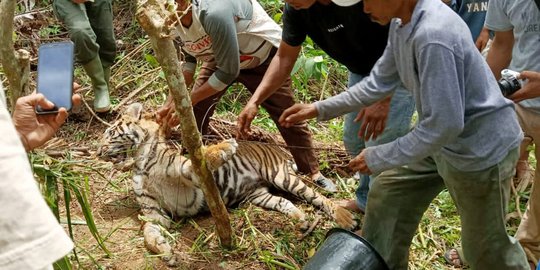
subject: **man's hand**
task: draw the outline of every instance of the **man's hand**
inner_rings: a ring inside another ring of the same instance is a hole
[[[508,97],[510,99],[515,102],[520,102],[520,101],[532,98],[540,97],[540,72],[530,71],[524,71],[520,73],[519,79],[528,80],[524,87]]]
[[[246,139],[251,131],[250,127],[253,120],[256,116],[258,111],[258,106],[254,103],[248,102],[240,114],[239,114],[237,122],[237,138],[240,139]]]
[[[45,109],[52,109],[55,105],[46,99],[42,94],[34,94],[36,93],[19,98],[16,103],[12,118],[16,129],[27,152],[42,145],[50,139],[65,121],[68,115],[66,108],[60,108],[57,114],[36,115],[35,108],[38,105]],[[72,96],[74,106],[80,104],[81,98],[78,94]]]
[[[368,167],[365,160],[365,148],[361,153],[351,160],[348,165],[350,169],[354,171],[358,171],[362,174],[367,175],[371,175],[372,173]]]
[[[177,126],[180,122],[177,114],[176,113],[174,101],[171,95],[169,95],[163,106],[157,110],[156,115],[158,123],[159,123],[164,126],[167,126],[171,128]]]
[[[475,42],[475,44],[478,50],[481,52],[484,50],[489,40],[489,31],[487,28],[483,27],[480,33]]]
[[[318,113],[315,106],[312,104],[295,104],[284,111],[280,117],[279,120],[280,125],[286,128],[288,128],[301,121],[308,119],[317,117]]]
[[[385,128],[390,106],[391,97],[388,97],[372,105],[361,110],[357,116],[354,121],[357,122],[362,121],[362,125],[360,129],[358,134],[359,138],[363,138],[365,140],[375,139],[383,132]]]

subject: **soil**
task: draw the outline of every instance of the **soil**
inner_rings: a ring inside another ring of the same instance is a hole
[[[126,168],[117,167],[113,164],[99,160],[94,155],[102,133],[106,129],[106,125],[99,122],[84,109],[79,115],[71,118],[61,130],[56,138],[43,148],[45,153],[58,158],[68,159],[66,150],[70,149],[70,161],[84,167],[90,182],[89,199],[92,206],[95,222],[101,235],[106,238],[105,244],[112,255],[108,257],[98,246],[84,221],[81,209],[74,201],[71,205],[72,219],[84,224],[74,226],[74,236],[81,269],[170,269],[158,256],[145,249],[139,217],[139,209],[131,189],[131,172]],[[283,241],[282,236],[295,236],[291,243],[294,248],[300,234],[293,222],[280,213],[261,209],[250,204],[246,204],[230,210],[230,217],[237,245],[231,250],[227,250],[219,245],[212,217],[208,214],[181,220],[169,231],[174,238],[169,240],[175,243],[174,249],[181,259],[177,269],[272,269],[269,264],[261,261],[260,253],[266,251],[275,252],[275,244]],[[335,160],[328,160],[335,171],[340,171],[346,176],[346,156],[342,148],[337,145],[317,143],[318,151],[327,151],[334,149]],[[226,120],[214,119],[211,123],[213,132],[208,138],[207,143],[212,143],[218,137],[234,134],[234,124]],[[280,134],[273,134],[254,127],[253,139],[267,143],[282,144]],[[307,254],[299,244],[296,249],[284,255],[286,261],[299,267],[307,258]],[[318,244],[323,233],[334,225],[324,216],[317,228],[317,236],[309,235],[306,240]],[[316,214],[310,205],[283,194],[312,216]],[[118,116],[113,113],[108,115],[101,115],[104,121],[113,122]],[[295,253],[303,254],[300,264],[290,256]],[[78,140],[72,139],[82,132],[85,138]],[[179,133],[173,133],[174,138],[178,137]],[[253,230],[257,233],[247,233]]]

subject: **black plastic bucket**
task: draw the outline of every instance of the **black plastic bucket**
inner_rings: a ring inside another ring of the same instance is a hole
[[[389,270],[383,259],[371,245],[366,240],[351,232],[343,229],[333,228],[326,235],[326,239],[318,250],[302,269],[307,270]]]

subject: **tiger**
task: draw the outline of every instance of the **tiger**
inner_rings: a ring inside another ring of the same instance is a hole
[[[170,228],[173,218],[193,216],[208,210],[198,177],[194,174],[190,160],[180,154],[179,150],[166,144],[164,133],[152,115],[143,115],[143,106],[139,103],[133,103],[125,111],[119,119],[104,132],[98,151],[99,157],[117,163],[125,160],[130,156],[134,159],[132,183],[132,187],[143,216],[143,231],[145,246],[152,252],[163,255],[163,259],[171,265],[176,263],[171,247],[161,232],[160,225],[166,229]],[[351,213],[309,187],[294,173],[288,156],[280,147],[252,142],[237,143],[233,138],[207,147],[203,151],[207,166],[211,172],[225,205],[229,207],[237,205],[242,202],[249,202],[257,206],[281,212],[298,222],[296,226],[305,229],[308,225],[305,214],[290,201],[270,193],[271,187],[290,193],[321,209],[343,228],[352,229],[357,225]]]

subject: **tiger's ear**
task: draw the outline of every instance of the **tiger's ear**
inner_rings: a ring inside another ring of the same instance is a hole
[[[127,107],[126,112],[127,115],[136,119],[140,119],[143,109],[143,105],[140,103],[134,103],[130,105]]]

